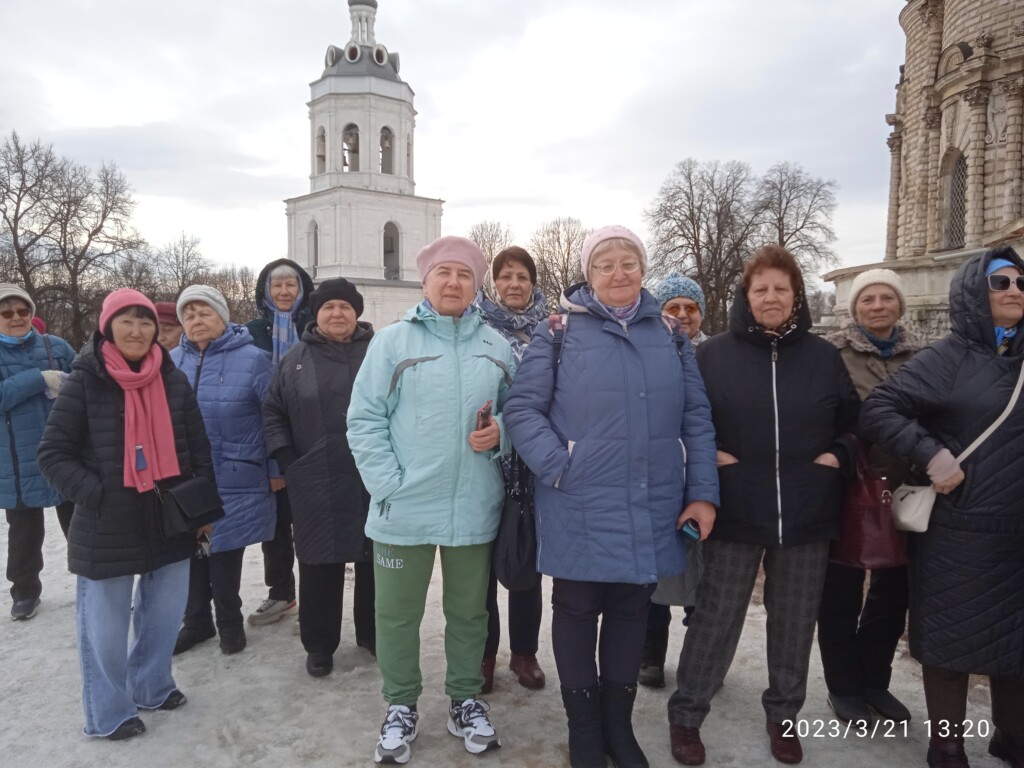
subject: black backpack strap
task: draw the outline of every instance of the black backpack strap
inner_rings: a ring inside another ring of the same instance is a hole
[[[46,349],[50,367],[50,370],[57,370],[55,363],[50,336],[47,334],[42,334],[43,341]]]
[[[557,374],[560,362],[561,351],[564,338],[568,323],[568,314],[551,314],[548,318],[548,332],[552,339],[552,359],[554,376],[554,380],[557,381]]]

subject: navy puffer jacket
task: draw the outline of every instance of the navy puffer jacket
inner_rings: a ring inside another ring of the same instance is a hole
[[[188,558],[196,548],[194,537],[188,534],[167,539],[162,537],[157,500],[153,492],[140,493],[124,486],[124,391],[108,374],[98,349],[104,338],[96,332],[79,354],[49,416],[38,453],[39,466],[46,480],[76,505],[68,538],[68,563],[70,572],[95,580],[148,572]],[[173,428],[178,463],[183,475],[214,478],[209,445],[198,404],[184,375],[176,369],[165,351],[161,370]]]
[[[213,552],[229,551],[273,538],[276,518],[276,503],[269,486],[269,477],[278,473],[270,470],[262,422],[262,403],[268,387],[273,366],[268,356],[254,345],[246,326],[231,323],[219,338],[212,340],[204,352],[186,338],[169,354],[191,383],[200,406],[211,445],[218,489],[224,504],[225,516],[215,524],[212,539]]]
[[[645,584],[685,570],[684,545],[674,526],[685,505],[696,500],[719,504],[715,441],[707,395],[689,343],[684,344],[682,360],[662,319],[659,303],[644,289],[637,314],[626,329],[595,300],[588,286],[568,288],[560,309],[569,315],[557,371],[547,322],[539,325],[518,369],[505,410],[505,421],[515,448],[536,476],[536,509],[539,540],[538,571],[571,580]]]
[[[0,439],[0,508],[13,509],[20,507],[38,508],[52,506],[60,502],[60,495],[43,477],[37,465],[36,454],[53,401],[45,397],[46,384],[40,371],[54,369],[69,372],[75,356],[74,351],[62,338],[48,336],[53,359],[52,366],[44,338],[33,331],[17,343],[0,342],[0,404],[8,439]]]

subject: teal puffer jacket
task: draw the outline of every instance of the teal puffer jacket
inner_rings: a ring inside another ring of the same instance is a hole
[[[440,316],[422,302],[407,313],[403,320],[376,333],[357,376],[348,412],[348,441],[362,479],[372,498],[365,535],[376,542],[399,545],[466,546],[490,542],[496,537],[503,499],[503,481],[497,459],[507,451],[508,443],[501,413],[514,372],[514,357],[507,341],[495,330],[485,325],[478,310],[457,320]],[[467,438],[474,429],[477,411],[490,399],[501,434],[501,445],[495,450],[479,453],[472,450]]]

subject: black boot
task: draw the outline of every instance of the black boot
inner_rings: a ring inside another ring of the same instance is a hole
[[[571,768],[606,768],[607,764],[602,736],[601,699],[599,685],[594,685],[587,688],[577,689],[561,688],[562,697],[568,721],[570,762]]]
[[[631,719],[637,691],[635,684],[629,686],[601,681],[601,704],[602,726],[605,750],[617,768],[649,768],[649,763],[634,736]]]
[[[648,626],[645,641],[644,649],[639,672],[638,683],[646,687],[659,688],[665,688],[664,666],[669,636],[669,626],[653,629]]]

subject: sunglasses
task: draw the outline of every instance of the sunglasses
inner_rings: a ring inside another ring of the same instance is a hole
[[[1011,283],[1011,277],[1008,275],[1002,275],[994,274],[988,276],[988,281],[989,289],[995,292],[1003,292],[1009,290]],[[1015,281],[1018,291],[1024,292],[1024,275],[1017,275]],[[2,316],[7,317],[7,312],[4,312]]]
[[[10,320],[17,314],[18,317],[23,318],[28,317],[31,313],[31,309],[23,307],[15,310],[7,309],[0,312],[0,317],[6,320]]]
[[[678,317],[684,314],[691,315],[697,315],[700,311],[699,306],[695,305],[688,305],[684,306],[674,305],[669,305],[663,309],[664,312],[674,317]]]

